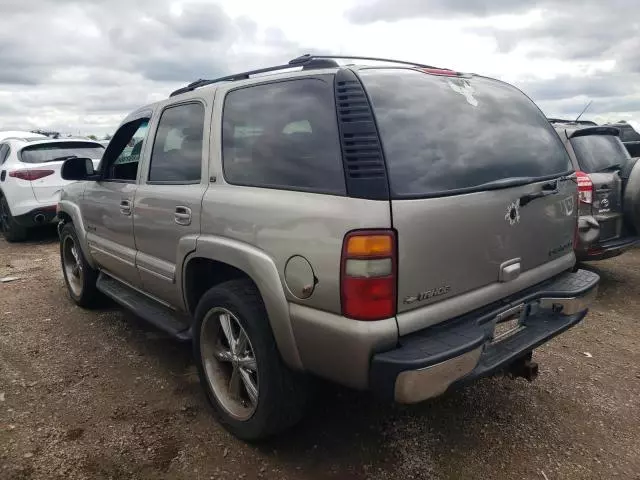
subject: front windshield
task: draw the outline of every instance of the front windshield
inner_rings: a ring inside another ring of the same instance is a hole
[[[620,140],[617,136],[609,135],[587,135],[573,138],[570,140],[578,160],[581,170],[587,173],[592,173],[603,170],[616,165],[620,166],[629,158],[629,154]]]

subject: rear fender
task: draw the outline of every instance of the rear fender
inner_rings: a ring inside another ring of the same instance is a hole
[[[280,353],[286,364],[295,369],[302,370],[302,364],[296,344],[290,319],[289,307],[277,268],[273,260],[263,251],[245,243],[218,236],[208,235],[203,235],[198,237],[195,251],[184,260],[182,278],[185,278],[184,271],[189,261],[195,258],[204,258],[228,264],[242,271],[251,278],[259,290],[266,308],[270,325]],[[181,287],[184,288],[184,279]]]

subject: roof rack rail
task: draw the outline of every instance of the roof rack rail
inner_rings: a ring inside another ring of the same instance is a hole
[[[293,59],[288,62],[289,63],[234,74],[210,80],[204,79],[200,79],[191,83],[185,87],[176,90],[169,95],[171,97],[194,90],[201,87],[224,81],[236,81],[250,78],[253,75],[279,71],[299,67],[306,69],[314,69],[339,67],[339,65],[335,60],[362,60],[375,61],[405,65],[421,68],[435,69],[444,71],[449,69],[442,69],[428,65],[417,63],[383,58],[362,56],[324,55],[306,54]]]
[[[170,97],[191,91],[197,88],[216,83],[226,81],[236,81],[250,78],[253,75],[273,72],[300,67],[304,69],[330,68],[339,66],[337,62],[326,59],[322,59],[316,60],[311,57],[308,61],[302,62],[298,62],[294,64],[291,62],[284,64],[238,73],[210,80],[200,79],[190,84],[171,93]]]
[[[388,63],[392,63],[412,66],[421,68],[440,69],[439,67],[412,62],[383,58],[363,56],[327,55],[323,55],[305,54],[290,61],[289,65],[303,65],[307,62],[315,60],[359,60],[376,61]],[[447,70],[446,68],[441,70]]]

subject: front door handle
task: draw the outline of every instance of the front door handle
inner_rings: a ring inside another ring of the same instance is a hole
[[[120,213],[126,216],[130,216],[132,212],[132,208],[131,203],[129,200],[122,200],[120,203]]]
[[[192,214],[191,209],[187,207],[183,206],[176,206],[174,214],[174,219],[176,224],[186,226],[191,224]]]

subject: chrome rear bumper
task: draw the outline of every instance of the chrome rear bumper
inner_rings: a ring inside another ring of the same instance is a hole
[[[399,348],[375,355],[372,361],[370,377],[370,385],[373,390],[385,397],[401,403],[416,403],[443,393],[453,385],[491,374],[508,366],[540,345],[578,323],[586,316],[588,307],[596,298],[599,278],[597,274],[583,270],[573,273],[566,273],[533,289],[529,289],[518,298],[511,298],[496,309],[469,314],[401,338]],[[497,323],[514,320],[517,326],[512,333],[498,339],[495,333]]]

